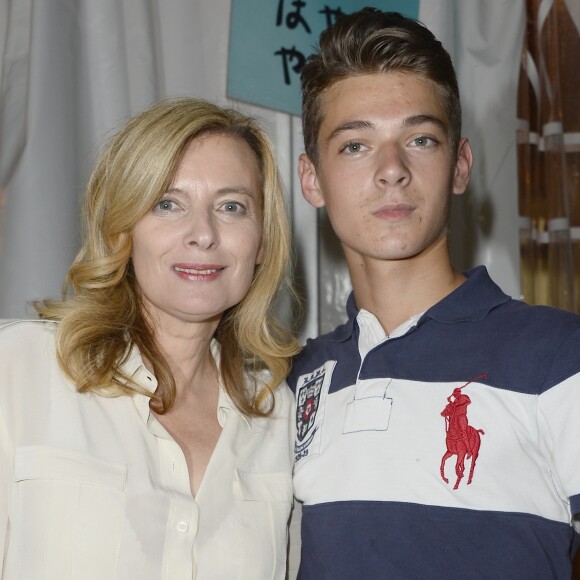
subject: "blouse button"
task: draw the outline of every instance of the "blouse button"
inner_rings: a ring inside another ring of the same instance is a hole
[[[179,522],[177,526],[177,530],[182,533],[186,532],[187,531],[189,527],[187,523],[188,522],[182,521],[180,522]]]

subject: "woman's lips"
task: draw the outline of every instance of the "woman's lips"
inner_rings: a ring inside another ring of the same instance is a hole
[[[218,277],[219,275],[226,267],[213,264],[176,264],[171,268],[181,277],[190,280],[212,280]]]

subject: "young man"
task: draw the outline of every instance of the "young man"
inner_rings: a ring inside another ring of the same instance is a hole
[[[354,290],[347,304],[348,322],[331,333],[310,342],[296,360],[289,383],[296,396],[295,491],[303,505],[301,580],[487,578],[538,580],[571,578],[571,558],[577,537],[572,524],[580,509],[580,316],[553,309],[528,306],[505,295],[481,266],[464,274],[453,271],[446,240],[450,196],[466,192],[473,160],[469,142],[461,136],[461,112],[456,78],[449,55],[425,27],[398,14],[366,9],[341,19],[321,36],[319,51],[310,58],[302,72],[305,154],[300,157],[299,170],[304,196],[315,207],[325,206],[343,247]]]

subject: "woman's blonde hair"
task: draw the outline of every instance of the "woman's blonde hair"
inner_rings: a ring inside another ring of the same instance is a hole
[[[248,415],[267,415],[273,407],[272,389],[289,373],[290,357],[298,351],[297,342],[276,314],[275,300],[282,286],[286,286],[291,297],[295,296],[288,277],[291,260],[291,239],[284,198],[274,153],[268,136],[254,120],[232,109],[225,109],[199,99],[178,99],[163,102],[136,116],[112,139],[97,160],[85,192],[84,205],[85,236],[83,244],[66,277],[61,300],[46,300],[35,305],[40,317],[60,321],[57,336],[58,363],[81,392],[99,392],[116,395],[144,391],[120,371],[133,346],[137,346],[143,356],[152,366],[159,385],[150,404],[156,412],[163,413],[171,407],[175,396],[175,382],[168,365],[155,342],[152,329],[144,315],[132,266],[132,228],[162,197],[171,183],[186,147],[194,140],[213,134],[228,135],[242,140],[249,145],[258,162],[262,188],[262,260],[256,269],[250,289],[242,301],[225,312],[215,334],[221,346],[220,371],[226,391],[241,412]],[[249,369],[251,376],[264,376],[263,369],[269,370],[269,379],[249,390],[244,377]]]

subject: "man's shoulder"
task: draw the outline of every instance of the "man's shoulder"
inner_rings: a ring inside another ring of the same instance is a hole
[[[478,317],[479,311],[473,315],[473,320],[487,320],[493,324],[524,325],[531,328],[540,328],[548,332],[567,333],[580,327],[580,315],[555,307],[543,305],[531,305],[520,299],[513,298],[504,293],[488,274],[487,269],[483,266],[478,266],[467,272],[468,283],[466,285],[467,293],[463,295],[471,305],[475,304],[475,308],[481,308],[486,314]]]
[[[580,330],[580,315],[559,308],[542,305],[531,305],[519,300],[512,299],[491,312],[494,322],[510,325],[516,324],[521,332],[532,331],[544,334],[546,338],[565,337]]]
[[[352,324],[349,322],[338,326],[332,331],[313,338],[307,339],[306,343],[294,359],[291,371],[288,378],[288,384],[293,391],[296,380],[300,375],[311,372],[317,368],[323,365],[330,360],[336,360],[339,356],[342,360],[349,357],[348,351],[351,346],[349,339],[352,329]]]

